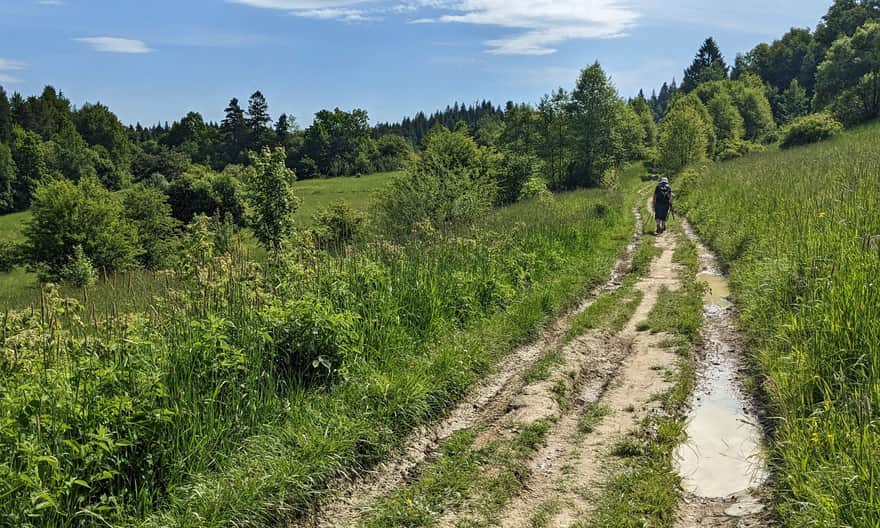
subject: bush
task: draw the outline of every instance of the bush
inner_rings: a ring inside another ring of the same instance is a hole
[[[6,241],[0,241],[0,272],[10,272],[21,263],[21,247],[17,243]]]
[[[435,230],[470,224],[491,208],[497,194],[497,178],[500,156],[492,149],[478,146],[465,130],[450,131],[444,127],[437,127],[427,135],[425,149],[421,157],[408,168],[405,176],[392,181],[377,205],[379,219],[385,232],[394,237],[402,238],[415,236],[414,227],[427,221]]]
[[[275,363],[283,378],[299,380],[307,384],[330,380],[334,378],[347,359],[352,358],[358,350],[358,337],[355,331],[356,316],[347,312],[338,312],[326,299],[307,298],[293,301],[283,306],[273,306],[266,311],[267,329],[272,338],[275,351]]]
[[[323,248],[336,247],[360,238],[363,233],[366,218],[364,214],[354,210],[344,202],[340,201],[321,211],[313,217],[314,222],[313,235],[318,246]]]
[[[546,180],[543,177],[535,176],[528,179],[522,186],[519,196],[519,201],[525,201],[537,198],[538,199],[552,198],[552,194],[549,190]]]
[[[759,152],[764,150],[763,146],[744,140],[739,139],[722,142],[721,151],[718,155],[718,160],[725,161],[741,157],[751,152]]]
[[[843,130],[843,125],[829,114],[820,113],[822,114],[813,114],[797,119],[784,130],[783,137],[780,147],[785,149],[800,145],[804,145],[821,141],[828,139],[838,134]]]
[[[93,285],[97,279],[97,273],[94,266],[91,261],[85,254],[81,245],[77,245],[74,249],[69,261],[61,270],[59,275],[62,281],[76,288],[84,288]]]
[[[26,240],[22,250],[27,263],[41,270],[44,279],[56,280],[63,267],[69,264],[77,246],[81,246],[85,255],[97,268],[106,272],[120,271],[134,267],[137,259],[143,250],[139,243],[137,227],[125,217],[121,197],[107,190],[95,178],[85,178],[75,185],[68,180],[57,180],[40,187],[33,196],[31,220],[26,224],[24,231]]]

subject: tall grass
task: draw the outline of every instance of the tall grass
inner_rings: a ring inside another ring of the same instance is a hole
[[[94,293],[75,300],[47,288],[33,308],[7,313],[0,325],[0,524],[22,526],[96,526],[117,525],[184,526],[275,525],[311,509],[333,480],[362,472],[388,453],[416,425],[440,416],[511,347],[532,335],[546,317],[574,301],[587,287],[602,280],[629,237],[633,222],[621,193],[594,191],[568,194],[550,202],[522,204],[495,212],[477,227],[402,246],[379,240],[328,252],[304,246],[260,267],[236,252],[211,258],[209,248],[192,247],[182,269],[144,281],[163,286],[159,295],[150,285],[143,305],[96,310]]]
[[[779,512],[789,527],[826,526],[880,527],[880,235],[880,125],[874,124],[819,145],[756,155],[734,162],[715,165],[698,174],[687,176],[680,184],[687,192],[682,204],[704,238],[716,249],[731,272],[731,285],[745,325],[753,341],[753,349],[775,422],[772,452],[779,492]]]

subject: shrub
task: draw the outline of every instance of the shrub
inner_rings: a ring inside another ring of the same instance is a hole
[[[723,142],[721,146],[721,151],[718,156],[719,160],[725,161],[741,157],[751,152],[758,152],[763,150],[763,146],[744,140],[739,139],[737,140],[731,140]]]
[[[62,281],[76,288],[84,288],[93,285],[97,279],[97,273],[94,266],[91,261],[86,255],[81,245],[77,245],[67,264],[63,266],[59,274]]]
[[[354,210],[344,202],[340,201],[314,215],[313,219],[315,226],[313,230],[313,235],[318,246],[323,248],[338,246],[360,238],[363,233],[366,218],[364,214]]]
[[[425,150],[419,159],[408,168],[406,176],[393,180],[377,205],[379,219],[385,232],[398,238],[414,236],[413,228],[421,222],[428,222],[438,229],[470,224],[493,206],[497,193],[497,178],[500,156],[492,149],[478,146],[465,130],[451,131],[441,126],[432,130],[426,138]]]
[[[0,272],[11,272],[15,267],[21,263],[21,246],[15,243],[7,241],[0,241]]]
[[[835,118],[828,114],[822,113],[818,114],[813,114],[797,119],[784,130],[783,138],[780,147],[784,149],[800,145],[804,145],[821,141],[828,139],[838,134],[843,130],[843,126]]]
[[[327,299],[305,298],[268,308],[265,315],[268,332],[272,337],[275,353],[275,363],[285,379],[298,379],[308,384],[329,380],[336,376],[346,360],[357,352],[358,337],[355,331],[355,316],[347,312],[338,312]]]
[[[110,192],[93,178],[85,178],[75,185],[68,180],[57,180],[38,188],[33,198],[32,209],[32,218],[25,227],[24,257],[28,264],[41,269],[45,279],[54,280],[71,259],[77,246],[81,246],[85,254],[98,269],[108,272],[128,269],[134,266],[137,258],[143,251],[139,244],[136,226],[125,217],[121,199],[118,195]]]
[[[519,201],[525,201],[537,198],[538,199],[552,198],[552,194],[549,190],[546,180],[543,177],[535,176],[528,179],[522,186],[519,196]]]

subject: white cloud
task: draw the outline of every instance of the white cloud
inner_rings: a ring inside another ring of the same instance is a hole
[[[17,61],[8,59],[0,58],[0,83],[17,83],[22,82],[21,79],[6,72],[23,70],[25,67],[24,63]]]
[[[131,39],[115,37],[101,36],[103,37],[89,37],[76,39],[77,41],[89,44],[98,52],[119,53],[137,54],[148,53],[152,51],[143,41]]]
[[[52,6],[57,6],[64,5],[65,2],[62,0],[40,0],[36,3],[43,5]]]
[[[21,62],[8,59],[0,58],[0,71],[13,70],[22,70],[25,68],[25,64]]]
[[[371,2],[373,0],[227,0],[227,2],[261,8],[291,11],[310,10],[322,10],[326,9],[344,7]]]
[[[509,35],[487,41],[488,53],[511,55],[542,55],[554,53],[558,45],[568,40],[618,37],[625,34],[638,20],[639,15],[628,3],[634,0],[391,0],[227,0],[227,2],[268,9],[285,10],[297,16],[348,21],[361,21],[374,19],[376,14],[391,13],[400,14],[426,10],[432,11],[431,16],[415,19],[415,23],[456,23],[503,27],[515,31]]]
[[[566,41],[580,39],[610,38],[624,35],[638,20],[640,14],[619,0],[462,0],[455,3],[446,3],[445,8],[454,12],[427,19],[421,19],[416,22],[459,23],[496,26],[523,30],[518,33],[487,41],[488,53],[503,55],[544,55],[554,53],[558,45]],[[437,0],[428,0],[437,9]]]
[[[375,19],[363,10],[347,8],[323,8],[321,9],[295,10],[290,13],[295,16],[319,19],[324,20],[340,20],[348,22],[359,22],[373,20]]]

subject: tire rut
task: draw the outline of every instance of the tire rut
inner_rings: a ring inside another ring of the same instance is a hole
[[[443,419],[433,424],[420,427],[410,435],[397,455],[380,464],[366,476],[338,484],[336,492],[324,499],[311,515],[291,526],[326,528],[345,527],[355,524],[378,498],[416,478],[418,466],[433,456],[438,450],[443,441],[458,431],[480,425],[489,425],[490,429],[499,430],[498,425],[510,410],[514,399],[526,387],[521,376],[544,354],[560,347],[573,318],[591,306],[600,295],[617,290],[632,266],[632,260],[643,230],[643,220],[637,207],[632,212],[635,218],[635,231],[622,257],[617,260],[606,283],[594,289],[574,308],[558,318],[533,341],[516,349],[499,362],[493,375],[473,389],[470,394]]]

